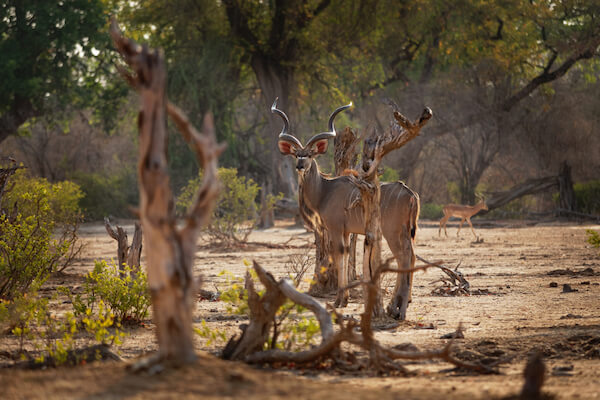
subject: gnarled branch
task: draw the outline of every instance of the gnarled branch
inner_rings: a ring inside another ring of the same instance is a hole
[[[157,329],[159,353],[134,365],[134,369],[145,368],[155,368],[157,363],[166,362],[177,365],[192,362],[196,358],[193,345],[192,314],[196,282],[192,275],[192,270],[197,236],[202,225],[208,222],[217,198],[219,187],[216,175],[218,158],[225,146],[217,144],[211,115],[204,116],[203,133],[197,132],[191,125],[184,113],[166,100],[166,68],[163,53],[158,50],[150,50],[121,35],[115,20],[111,24],[110,33],[116,48],[133,72],[127,72],[124,67],[118,69],[131,86],[139,92],[141,99],[141,110],[138,117],[139,143],[138,179],[140,190],[140,218],[147,240],[148,282],[153,304],[153,316]],[[177,225],[173,205],[173,195],[170,188],[167,164],[167,142],[166,119],[167,112],[171,115],[186,140],[193,149],[205,173],[205,177],[186,216],[186,223],[181,228]]]

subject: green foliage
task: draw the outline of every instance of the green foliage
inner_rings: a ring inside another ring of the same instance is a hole
[[[205,232],[213,239],[229,244],[246,241],[256,222],[257,206],[255,201],[260,187],[252,180],[238,175],[236,168],[219,168],[218,177],[222,185],[222,189],[211,221]],[[177,201],[176,207],[179,213],[183,215],[193,202],[193,197],[200,186],[202,178],[201,174],[197,178],[190,180],[188,184],[183,190]]]
[[[97,304],[98,308],[95,314],[88,307],[85,311],[85,317],[81,319],[86,331],[94,336],[96,342],[109,345],[121,344],[121,339],[125,334],[119,330],[120,324],[116,321],[113,313],[105,305],[101,299]],[[108,328],[116,326],[113,333]]]
[[[139,196],[135,173],[134,169],[120,169],[117,173],[111,174],[92,173],[88,174],[84,173],[74,173],[72,179],[79,184],[84,194],[81,205],[84,211],[86,220],[92,221],[101,220],[106,216],[123,217],[131,216],[129,211],[129,207],[138,203]]]
[[[380,179],[383,182],[394,182],[399,180],[399,175],[397,171],[395,169],[385,166],[384,169],[383,173]]]
[[[13,221],[6,215],[0,215],[0,298],[13,299],[17,294],[26,292],[32,284],[44,282],[52,272],[56,270],[58,263],[62,256],[67,253],[69,242],[60,243],[52,239],[52,231],[40,223],[39,219],[34,216],[24,217],[19,214]]]
[[[113,263],[109,265],[105,260],[95,262],[94,270],[88,273],[83,288],[83,296],[78,294],[74,296],[67,291],[65,292],[71,299],[76,317],[80,317],[95,311],[99,304],[106,305],[117,322],[129,322],[138,323],[147,317],[149,308],[151,304],[150,296],[147,287],[147,276],[142,270],[134,272],[128,265],[124,270],[124,276],[120,276],[117,266]]]
[[[194,332],[201,337],[207,340],[206,345],[209,346],[217,341],[226,342],[227,340],[226,332],[218,329],[211,329],[208,325],[205,320],[202,320],[200,328],[194,328]]]
[[[320,332],[320,327],[318,322],[312,314],[308,318],[304,315],[307,310],[303,307],[294,303],[288,299],[280,308],[277,312],[276,316],[277,334],[273,336],[276,342],[275,344],[272,337],[264,347],[281,349],[289,351],[305,349],[314,343],[314,340]]]
[[[55,2],[12,0],[6,0],[0,8],[0,57],[3,61],[0,67],[0,115],[7,115],[18,121],[14,129],[29,118],[38,116],[56,106],[63,110],[67,104],[79,107],[90,104],[97,105],[102,117],[110,117],[112,113],[107,110],[111,104],[110,100],[124,95],[121,81],[115,86],[122,88],[115,93],[113,80],[104,78],[109,74],[113,53],[104,50],[110,47],[110,39],[106,31],[108,17],[107,2],[103,0],[63,0],[59,3]]]
[[[248,294],[244,284],[244,278],[237,277],[228,271],[222,271],[217,275],[226,277],[226,288],[221,291],[219,299],[227,304],[226,309],[229,314],[234,315],[249,315],[248,300]],[[250,270],[251,275],[256,278],[254,270]]]
[[[446,185],[449,197],[450,197],[450,201],[451,203],[460,204],[461,194],[460,188],[458,183],[453,181],[448,181]]]
[[[14,175],[14,184],[2,199],[2,209],[19,211],[16,213],[0,214],[0,298],[11,299],[20,293],[26,293],[31,285],[38,285],[45,281],[51,273],[59,268],[63,269],[70,262],[73,255],[77,253],[77,228],[80,217],[78,202],[81,197],[81,192],[76,184],[69,182],[62,182],[51,184],[43,178],[28,178],[22,170]]]
[[[598,232],[591,229],[587,229],[586,232],[588,236],[587,238],[587,242],[596,248],[600,248],[600,235]]]
[[[81,218],[79,203],[84,195],[79,185],[70,181],[51,183],[44,178],[29,177],[27,171],[23,169],[16,172],[11,179],[11,189],[5,193],[2,199],[2,208],[10,211],[16,205],[19,213],[24,216],[37,216],[37,220],[51,230],[57,225],[74,224],[78,223]]]
[[[590,214],[600,214],[600,180],[590,181],[590,182],[574,184],[574,189],[578,211]]]
[[[37,292],[40,286],[40,282],[36,282],[28,291],[17,293],[12,300],[0,300],[0,332],[10,332],[19,338],[19,348],[22,353],[23,348],[26,340],[32,338],[33,334],[32,329],[33,325],[43,317],[47,312],[48,299],[42,298],[38,296]]]
[[[294,303],[288,299],[277,311],[275,323],[271,337],[264,344],[264,348],[275,348],[289,350],[301,350],[313,344],[314,340],[320,332],[319,323],[311,313],[309,318],[304,314],[308,311],[303,307]],[[221,271],[218,276],[225,276],[226,280],[225,289],[220,292],[220,299],[227,304],[226,308],[228,313],[232,315],[249,315],[248,294],[244,284],[244,279],[235,276],[227,271]],[[204,338],[208,339],[208,344],[212,343],[217,340],[225,340],[225,334],[221,331],[209,328],[204,320],[201,327],[195,330],[197,334]],[[247,279],[257,280],[256,272],[251,268]],[[258,296],[264,296],[264,289],[258,291]],[[292,277],[296,284],[301,280],[296,277]],[[245,265],[250,266],[249,262],[245,261]]]
[[[443,205],[432,203],[425,203],[421,204],[420,213],[420,217],[426,219],[439,219],[443,217]]]
[[[82,361],[73,357],[77,336],[81,337],[84,332],[93,337],[96,342],[107,345],[120,344],[124,334],[117,327],[112,333],[107,329],[114,325],[114,317],[101,301],[98,306],[98,310],[95,314],[89,309],[85,310],[83,319],[79,320],[73,312],[67,312],[60,316],[51,313],[48,306],[49,300],[38,295],[38,286],[26,293],[18,295],[13,301],[6,301],[0,302],[0,326],[3,332],[9,332],[18,339],[20,355],[25,360],[29,355],[25,345],[36,351],[35,362],[41,363],[48,362],[52,365],[61,365],[68,362],[76,364]],[[79,328],[83,327],[84,331]]]

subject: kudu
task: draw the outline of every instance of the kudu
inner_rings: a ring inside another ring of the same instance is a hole
[[[482,197],[479,203],[473,206],[465,205],[449,204],[443,207],[444,217],[440,221],[440,227],[438,232],[438,236],[441,236],[441,231],[443,226],[446,238],[447,236],[446,223],[450,217],[457,217],[461,219],[457,233],[457,238],[464,222],[467,221],[476,239],[478,238],[473,228],[470,218],[482,210],[489,210]]]
[[[326,152],[328,147],[328,141],[336,136],[334,121],[336,115],[350,107],[352,103],[338,108],[331,114],[328,124],[328,131],[314,135],[304,147],[300,141],[289,133],[289,120],[285,113],[277,108],[277,98],[272,106],[271,111],[277,114],[283,119],[284,125],[279,137],[278,147],[282,154],[295,156],[297,162],[296,167],[299,178],[299,202],[301,213],[308,214],[320,221],[327,231],[331,242],[331,258],[338,272],[338,291],[335,306],[346,306],[348,301],[348,273],[349,237],[350,233],[365,234],[363,210],[360,204],[360,192],[349,176],[330,178],[320,173],[315,157]],[[382,233],[395,257],[400,269],[410,269],[415,265],[414,243],[419,212],[419,197],[401,181],[381,184],[381,209]],[[404,320],[411,294],[412,273],[403,273],[398,275],[394,292],[388,311],[392,317]],[[371,276],[370,271],[363,271],[364,280]]]

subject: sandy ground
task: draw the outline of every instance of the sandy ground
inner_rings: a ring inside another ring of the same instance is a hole
[[[321,371],[292,369],[262,370],[216,359],[213,355],[225,344],[219,341],[208,346],[205,339],[197,338],[200,360],[193,366],[155,376],[128,373],[123,363],[110,362],[41,371],[0,370],[0,398],[191,398],[195,397],[300,398],[400,398],[417,399],[440,398],[501,398],[518,392],[522,384],[522,370],[528,356],[534,349],[543,353],[548,371],[543,391],[559,399],[600,397],[600,251],[586,243],[585,229],[600,229],[598,225],[580,225],[550,221],[521,221],[481,222],[475,227],[483,242],[475,243],[468,228],[456,238],[456,225],[449,225],[449,238],[439,238],[435,222],[421,221],[416,250],[421,257],[453,266],[458,264],[474,289],[490,294],[456,297],[441,297],[430,294],[443,274],[437,269],[415,274],[412,303],[406,321],[377,333],[377,339],[390,346],[409,342],[421,350],[441,348],[446,342],[441,336],[454,330],[462,322],[466,338],[456,341],[455,354],[463,359],[495,361],[511,359],[500,367],[501,375],[465,375],[450,370],[452,365],[437,361],[407,364],[414,377],[379,377],[367,372],[350,374],[334,370]],[[225,287],[227,279],[218,272],[226,270],[242,278],[247,268],[244,261],[256,260],[277,277],[287,276],[293,256],[308,255],[315,251],[308,248],[312,235],[286,221],[279,221],[275,228],[254,232],[249,239],[253,242],[290,244],[292,248],[276,249],[256,244],[234,249],[218,249],[201,241],[194,272],[203,277],[203,289],[214,291]],[[94,260],[116,258],[116,244],[99,224],[87,224],[81,230],[86,246],[84,257],[64,274],[49,281],[45,289],[49,294],[60,284],[77,290],[83,282],[83,274],[92,269]],[[195,318],[197,325],[204,319],[212,327],[227,331],[228,336],[238,332],[242,319],[227,315],[224,302],[199,300]],[[124,359],[131,360],[156,348],[152,323],[148,320],[143,327],[127,328],[128,334],[119,352]],[[343,313],[353,315],[363,310],[359,292]],[[10,352],[17,347],[13,339],[1,337],[0,349]],[[384,279],[387,293],[391,293],[394,277]],[[563,284],[569,284],[575,291],[563,293]],[[318,299],[324,303],[334,301],[330,298]],[[124,224],[131,236],[132,225]]]

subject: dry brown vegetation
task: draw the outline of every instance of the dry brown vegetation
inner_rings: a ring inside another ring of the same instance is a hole
[[[600,255],[585,240],[585,229],[599,227],[549,221],[516,221],[480,223],[476,227],[484,242],[475,244],[467,234],[457,238],[439,239],[435,222],[422,222],[417,238],[416,253],[427,260],[441,260],[450,267],[458,264],[470,283],[472,292],[480,295],[445,297],[431,295],[443,274],[435,268],[415,275],[413,298],[405,322],[381,321],[376,339],[390,347],[425,350],[442,348],[448,340],[439,337],[454,331],[462,323],[465,339],[456,339],[453,354],[460,359],[499,365],[500,375],[480,375],[452,370],[452,365],[435,360],[406,363],[405,367],[413,373],[408,376],[394,373],[380,375],[369,369],[352,370],[349,366],[320,363],[307,367],[282,364],[262,371],[237,363],[220,361],[214,356],[225,346],[221,341],[206,346],[206,340],[196,337],[195,346],[201,357],[194,365],[157,376],[127,372],[124,363],[107,362],[83,366],[36,371],[2,370],[0,377],[4,398],[148,398],[225,397],[272,398],[287,397],[340,398],[352,395],[362,398],[499,398],[518,393],[522,384],[523,365],[533,350],[541,351],[548,369],[543,391],[558,398],[593,398],[600,390]],[[234,250],[221,250],[201,241],[194,263],[194,274],[203,277],[203,290],[225,289],[226,281],[219,271],[226,270],[241,278],[246,272],[245,260],[256,260],[277,278],[285,276],[290,268],[285,266],[293,256],[314,252],[314,248],[301,247],[312,239],[311,234],[287,221],[279,221],[275,228],[253,233],[250,239],[254,242],[294,244],[288,249],[254,245]],[[58,285],[66,285],[76,292],[83,281],[83,275],[92,268],[93,260],[114,258],[116,246],[100,223],[83,226],[82,237],[86,244],[84,258],[45,285],[43,293],[50,296]],[[228,338],[239,332],[239,325],[246,322],[243,317],[227,315],[225,303],[198,297],[193,317],[196,327],[205,319],[210,327],[226,330]],[[120,354],[126,362],[157,349],[153,323],[148,319],[142,327],[129,327]],[[343,314],[357,316],[362,310],[360,291],[352,292],[349,307],[340,310]],[[10,353],[17,345],[12,339],[4,337],[0,347]],[[344,345],[344,349],[359,359],[365,356],[360,349]],[[382,280],[389,297],[394,279],[390,276]],[[562,292],[565,284],[577,291]],[[333,296],[318,301],[333,303]],[[133,232],[133,225],[124,225],[129,233]],[[384,246],[384,258],[391,253]],[[69,304],[56,304],[64,310]],[[308,288],[307,281],[300,288]]]

